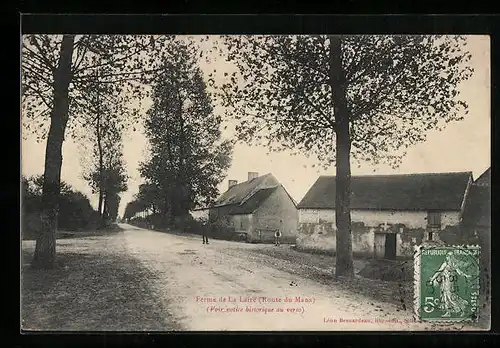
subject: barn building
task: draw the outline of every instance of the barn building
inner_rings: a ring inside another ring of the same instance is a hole
[[[275,232],[279,229],[282,235],[282,243],[295,243],[297,232],[298,214],[295,202],[278,180],[270,173],[261,176],[256,172],[249,172],[247,180],[239,183],[235,180],[228,180],[228,188],[207,211],[196,213],[200,215],[208,213],[208,219],[212,222],[217,222],[229,227],[236,233],[245,235],[246,240],[252,242],[273,242]]]
[[[399,257],[411,257],[413,253],[413,246],[424,241],[440,241],[440,232],[450,227],[459,225],[463,214],[465,201],[472,182],[472,172],[455,172],[451,173],[429,173],[419,174],[351,176],[351,212],[353,248],[353,254],[392,259]],[[336,183],[335,176],[320,176],[297,206],[299,214],[297,245],[299,249],[309,249],[336,252],[336,226],[335,222],[336,196]]]

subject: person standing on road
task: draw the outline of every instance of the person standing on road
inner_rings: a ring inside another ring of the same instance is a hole
[[[276,230],[275,235],[275,245],[278,246],[280,245],[281,229],[282,228],[280,228]],[[280,222],[281,224],[281,219]]]
[[[209,244],[208,240],[207,229],[208,228],[202,228],[202,232],[203,244]]]

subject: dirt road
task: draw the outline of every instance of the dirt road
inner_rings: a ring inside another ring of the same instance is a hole
[[[141,261],[142,265],[156,275],[150,284],[158,298],[162,299],[169,310],[183,328],[196,331],[213,330],[343,330],[394,330],[425,330],[425,325],[413,322],[411,310],[402,311],[392,304],[376,301],[329,285],[325,285],[264,264],[254,257],[250,257],[250,250],[264,246],[216,240],[205,246],[196,236],[178,236],[141,229],[128,225],[122,225],[127,248],[134,257]],[[264,247],[276,248],[270,244]]]
[[[186,331],[351,331],[454,330],[469,327],[444,325],[436,326],[413,322],[411,298],[402,305],[395,300],[394,285],[359,278],[349,283],[336,282],[331,279],[333,258],[296,252],[288,246],[258,245],[217,240],[211,240],[209,245],[202,245],[201,237],[189,235],[177,235],[152,231],[122,224],[123,231],[100,236],[57,240],[58,259],[61,265],[54,270],[30,270],[27,261],[23,261],[22,312],[24,328],[40,330],[73,330]],[[23,241],[23,260],[30,260],[34,249],[34,241]],[[356,261],[355,268],[363,266]]]

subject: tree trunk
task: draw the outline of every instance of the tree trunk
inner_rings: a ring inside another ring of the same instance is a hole
[[[35,251],[32,266],[36,268],[50,268],[54,265],[56,250],[56,241],[55,234],[57,229],[58,209],[58,203],[60,192],[60,184],[62,161],[62,147],[64,139],[64,135],[68,119],[69,104],[68,99],[69,86],[71,79],[71,64],[73,52],[74,35],[64,35],[62,39],[57,70],[54,75],[54,89],[53,108],[51,111],[51,121],[47,140],[42,195],[41,220],[41,231],[37,237]]]
[[[184,216],[184,207],[186,202],[185,191],[185,182],[186,176],[185,169],[186,153],[185,148],[186,144],[185,129],[185,122],[183,112],[183,98],[181,94],[180,87],[176,86],[177,90],[178,102],[178,114],[177,114],[179,122],[179,136],[178,141],[179,145],[179,149],[178,168],[176,182],[176,189],[175,216],[180,217]]]
[[[352,250],[351,221],[350,210],[351,179],[350,164],[350,149],[349,112],[346,97],[346,85],[345,72],[342,66],[342,57],[341,36],[330,36],[330,76],[333,96],[334,108],[336,140],[336,200],[335,204],[336,224],[337,229],[336,236],[336,268],[335,277],[341,276],[354,277],[354,272]]]
[[[104,211],[103,213],[104,185],[104,177],[103,173],[104,169],[103,160],[103,153],[101,137],[101,132],[100,121],[101,117],[100,112],[99,86],[99,85],[98,85],[96,90],[97,94],[96,103],[97,109],[97,113],[96,132],[98,149],[99,161],[99,193],[98,210],[100,217],[103,217]]]
[[[103,198],[103,195],[101,190],[99,191],[99,195],[98,208],[99,216],[102,217]]]
[[[109,210],[108,207],[109,202],[109,198],[107,193],[104,193],[103,196],[104,196],[103,203],[103,211],[102,215],[103,219],[108,219]]]
[[[173,216],[171,212],[171,194],[172,196],[171,190],[169,190],[168,195],[165,196],[164,207],[164,211],[163,215],[164,219],[164,223],[165,227],[173,223]]]

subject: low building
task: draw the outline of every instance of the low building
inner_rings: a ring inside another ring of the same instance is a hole
[[[209,213],[209,208],[197,208],[190,211],[190,215],[192,216],[194,220],[201,221],[208,221]]]
[[[228,188],[209,209],[209,221],[229,227],[236,233],[245,235],[247,240],[253,242],[273,242],[276,229],[281,231],[283,243],[295,243],[297,232],[298,214],[295,202],[285,189],[271,173],[260,176],[255,172],[249,172],[247,180],[241,183],[229,179]]]
[[[473,237],[481,247],[482,251],[481,255],[484,266],[489,269],[490,267],[491,239],[491,168],[489,168],[472,183],[465,205],[461,227],[465,235]]]
[[[398,257],[410,257],[413,253],[413,246],[422,242],[439,240],[439,233],[448,227],[456,226],[460,224],[465,202],[472,180],[472,172],[458,172],[454,173],[431,173],[421,174],[351,176],[351,221],[353,253],[391,259]],[[303,249],[314,249],[332,252],[336,252],[336,226],[335,222],[336,182],[335,176],[320,176],[298,205],[299,217],[299,234],[297,240],[297,247]]]
[[[470,190],[470,192],[467,198],[463,215],[462,226],[468,228],[472,228],[477,236],[484,234],[489,234],[491,227],[491,168],[489,168],[472,183]]]

